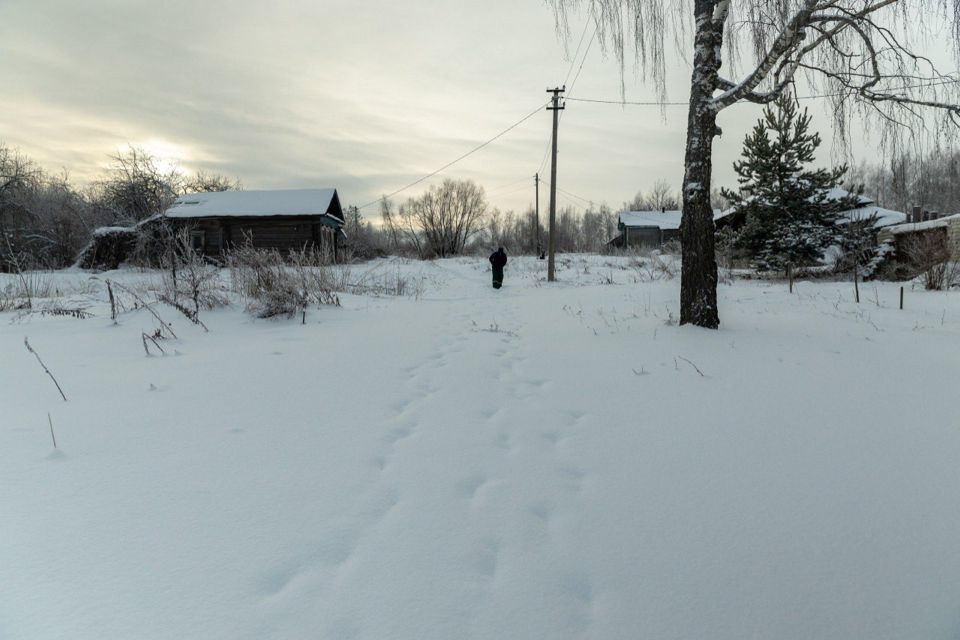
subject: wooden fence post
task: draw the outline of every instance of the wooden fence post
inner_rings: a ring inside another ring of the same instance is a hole
[[[854,270],[854,274],[855,296],[855,300],[858,305],[860,302],[860,298],[858,282],[858,267],[855,263]]]

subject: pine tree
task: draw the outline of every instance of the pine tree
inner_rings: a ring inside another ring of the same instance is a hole
[[[830,169],[811,169],[806,167],[815,160],[815,152],[822,142],[819,133],[809,131],[812,118],[805,110],[800,114],[792,97],[784,95],[764,109],[763,115],[744,142],[743,159],[734,163],[734,169],[738,175],[739,193],[724,189],[723,194],[737,210],[737,217],[743,220],[743,224],[733,240],[733,248],[740,255],[749,259],[758,270],[785,270],[788,264],[799,265],[812,264],[821,259],[826,248],[837,242],[838,230],[835,224],[838,213],[860,206],[858,194],[847,194],[840,198],[830,197],[830,190],[837,186],[847,171],[846,165]]]

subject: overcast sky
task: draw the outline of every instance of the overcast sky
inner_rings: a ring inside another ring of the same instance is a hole
[[[336,186],[345,204],[366,204],[449,162],[536,109],[548,97],[544,89],[565,82],[585,17],[572,24],[569,52],[556,34],[552,9],[538,0],[457,0],[453,1],[259,0],[0,0],[0,141],[15,147],[50,170],[66,169],[81,183],[102,174],[112,152],[134,144],[190,170],[200,168],[240,178],[247,189]],[[582,198],[616,206],[660,179],[681,182],[686,108],[667,106],[665,120],[659,108],[569,102],[560,125],[559,187]],[[446,177],[474,179],[486,187],[492,205],[520,210],[533,203],[533,175],[541,164],[550,134],[550,113],[543,110],[496,142],[441,174],[395,197],[399,201]],[[752,105],[735,106],[721,115],[724,136],[716,142],[715,184],[735,184],[731,165],[757,112]],[[620,99],[620,78],[617,63],[593,42],[572,95],[581,98]],[[628,70],[625,97],[633,101],[654,100],[654,91]],[[684,100],[688,87],[689,70],[678,63],[669,90],[671,100]],[[829,119],[820,105],[809,106],[823,129]],[[561,193],[559,205],[585,203]]]

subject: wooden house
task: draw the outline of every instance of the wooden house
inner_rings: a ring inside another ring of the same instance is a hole
[[[922,211],[920,207],[916,207],[906,223],[886,227],[880,231],[878,240],[894,249],[891,253],[886,254],[888,275],[897,279],[908,279],[938,263],[960,261],[960,214],[941,216],[936,212]]]
[[[672,210],[663,209],[650,211],[624,211],[619,214],[618,223],[618,236],[607,244],[623,248],[629,247],[658,248],[665,243],[672,241],[679,241],[680,225],[682,214],[681,210]],[[715,220],[721,213],[718,209],[713,211]]]
[[[248,237],[255,248],[274,249],[284,252],[313,247],[326,252],[336,261],[338,240],[345,237],[343,232],[344,216],[336,188],[315,189],[234,191],[189,194],[179,197],[163,216],[177,227],[188,228],[194,248],[208,256],[217,257],[232,246],[245,242]]]

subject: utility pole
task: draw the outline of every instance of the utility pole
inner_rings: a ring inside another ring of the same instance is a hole
[[[565,85],[561,88],[547,89],[547,93],[553,93],[550,106],[546,109],[553,111],[552,157],[551,170],[550,193],[549,231],[548,244],[548,282],[555,282],[555,277],[556,203],[557,141],[558,121],[559,111],[564,109],[565,105],[560,103],[560,94],[565,92]]]
[[[538,259],[542,256],[542,252],[540,235],[539,216],[539,173],[535,173],[535,217],[534,238],[536,255]]]

